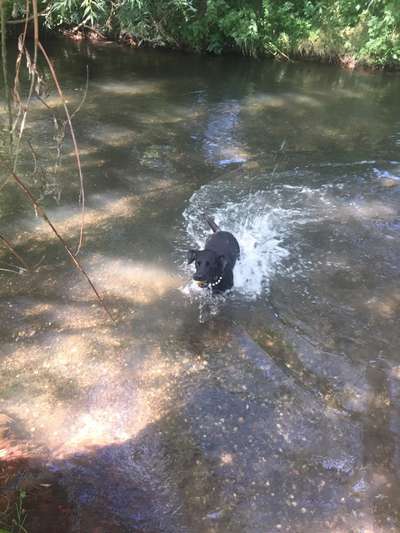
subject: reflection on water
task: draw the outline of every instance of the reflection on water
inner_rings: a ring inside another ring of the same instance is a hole
[[[75,119],[87,190],[86,239],[80,258],[116,316],[116,324],[109,323],[77,271],[73,271],[56,241],[10,183],[0,197],[1,230],[33,264],[42,261],[35,273],[19,275],[0,270],[0,371],[0,481],[5,489],[2,507],[18,487],[28,490],[28,531],[259,532],[386,532],[399,530],[400,388],[398,352],[400,240],[399,78],[395,75],[351,73],[324,66],[268,63],[231,57],[209,58],[57,41],[48,45],[72,108],[80,101],[88,64],[91,78],[86,104]],[[190,287],[191,269],[184,265],[186,247],[203,245],[208,232],[203,216],[206,212],[238,237],[242,251],[234,290],[216,301]],[[79,234],[78,188],[71,144],[67,139],[55,183],[61,188],[60,206],[39,181],[33,185],[63,236],[73,245]],[[44,169],[54,169],[52,116],[34,103],[28,131]],[[21,158],[21,173],[33,168],[29,152]],[[14,259],[2,250],[0,268],[8,268]],[[64,509],[64,530],[59,522],[59,509]],[[56,110],[58,103],[50,94],[49,103]]]

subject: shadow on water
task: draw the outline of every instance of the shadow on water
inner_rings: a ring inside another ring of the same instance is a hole
[[[57,300],[47,302],[48,309],[40,311],[34,301],[20,303],[18,310],[24,317],[38,317],[38,322],[51,324],[52,333],[43,331],[33,334],[22,325],[18,330],[25,335],[7,351],[2,404],[12,417],[3,424],[2,449],[6,453],[1,470],[6,498],[18,488],[26,490],[29,531],[60,531],[60,508],[66,531],[234,531],[348,531],[361,527],[374,531],[396,531],[398,524],[398,482],[392,466],[396,466],[395,447],[387,408],[390,398],[387,371],[373,364],[367,370],[367,409],[360,418],[338,410],[315,385],[304,384],[289,372],[283,372],[274,359],[256,345],[244,329],[219,316],[204,324],[195,323],[196,311],[175,291],[167,291],[164,296],[141,306],[136,303],[134,317],[113,328],[105,325],[88,302],[80,320],[75,302],[63,303],[73,309],[57,309]],[[114,299],[115,306],[121,309],[131,305],[131,299]],[[80,328],[68,324],[72,313]],[[135,339],[129,338],[128,331],[135,331]]]
[[[396,416],[396,411],[391,392],[391,385],[387,375],[390,370],[382,360],[371,362],[366,371],[366,376],[371,392],[368,403],[368,413],[364,423],[363,432],[363,443],[364,447],[363,464],[365,471],[365,478],[361,478],[359,482],[361,489],[364,482],[371,488],[366,491],[377,528],[383,528],[387,526],[388,516],[393,515],[399,517],[398,500],[399,472],[395,457],[397,453],[395,441],[398,437],[397,429],[393,423]]]
[[[311,394],[278,368],[268,355],[257,347],[244,331],[223,319],[215,319],[209,324],[187,329],[185,316],[175,332],[175,357],[167,335],[161,350],[153,361],[146,385],[163,405],[155,421],[147,423],[133,436],[105,445],[95,445],[96,438],[103,437],[92,423],[89,443],[81,442],[79,451],[72,452],[67,441],[50,450],[32,445],[31,432],[21,422],[13,443],[13,425],[9,421],[6,436],[10,458],[3,465],[1,474],[10,476],[4,487],[6,496],[18,487],[28,491],[27,506],[29,531],[60,531],[60,509],[66,531],[200,531],[350,531],[359,528],[374,531],[396,531],[398,526],[398,482],[393,470],[394,443],[386,408],[389,396],[386,374],[373,364],[367,371],[369,390],[368,410],[362,421],[353,421]],[[121,385],[113,391],[114,397],[121,394]],[[118,421],[119,412],[113,412],[114,422]],[[127,378],[134,378],[128,365]],[[12,476],[13,469],[24,475]],[[55,393],[61,401],[68,398]]]

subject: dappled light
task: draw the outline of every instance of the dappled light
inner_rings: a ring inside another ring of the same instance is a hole
[[[372,311],[378,314],[383,318],[394,318],[398,315],[400,308],[400,291],[395,289],[394,291],[389,294],[385,294],[381,297],[374,297],[366,302],[367,307]]]
[[[118,259],[106,258],[99,256],[94,256],[87,265],[92,278],[96,280],[104,289],[108,297],[112,297],[123,298],[133,303],[144,304],[148,304],[156,301],[165,294],[172,289],[177,289],[182,283],[182,278],[178,276],[173,272],[169,272],[160,267],[127,259]],[[76,287],[76,293],[79,294],[79,289]]]
[[[244,103],[244,111],[257,114],[271,108],[273,109],[286,108],[290,106],[303,106],[310,109],[322,107],[322,102],[317,98],[303,94],[289,93],[283,93],[279,92],[278,94],[257,94],[247,97]]]
[[[114,195],[93,195],[88,201],[88,205],[85,211],[85,223],[88,230],[93,226],[105,226],[111,222],[120,219],[126,220],[134,216],[140,205],[139,201],[135,196],[121,197]],[[40,218],[27,217],[18,221],[17,227],[13,226],[16,233],[16,242],[21,245],[32,239],[33,232],[36,240],[43,241],[55,240],[54,234],[45,222]],[[75,206],[70,205],[48,209],[48,213],[52,218],[55,224],[59,226],[65,237],[76,234],[79,229],[81,220],[79,209]]]
[[[398,77],[353,72],[312,64],[252,61],[235,56],[219,58],[120,47],[115,44],[54,40],[46,45],[72,113],[83,99],[87,64],[90,78],[85,103],[73,119],[85,186],[84,240],[77,256],[113,318],[107,315],[81,273],[72,267],[61,244],[11,180],[0,190],[1,235],[12,247],[0,245],[0,485],[0,524],[8,504],[7,518],[23,491],[28,533],[80,531],[90,533],[151,532],[226,533],[350,533],[393,533],[399,529],[400,405],[399,329],[400,199]],[[51,84],[43,97],[52,110],[33,98],[21,149],[18,171],[74,253],[82,225],[75,151],[68,128],[62,138],[63,106]],[[242,254],[233,271],[234,287],[220,296],[193,285],[193,264],[187,265],[187,250],[203,248],[210,232],[205,216],[237,237]]]
[[[159,418],[161,405],[166,400],[169,380],[178,378],[183,366],[179,362],[168,364],[160,352],[159,348],[149,349],[136,340],[127,345],[121,341],[113,328],[106,327],[94,318],[90,319],[90,309],[81,314],[75,307],[48,306],[43,310],[52,327],[46,332],[35,332],[26,339],[22,336],[3,362],[3,376],[10,376],[7,387],[11,392],[18,381],[23,380],[23,388],[18,387],[18,400],[4,390],[0,401],[2,408],[24,425],[25,431],[33,442],[44,444],[51,457],[63,457],[91,447],[125,441]],[[146,356],[142,363],[131,368],[130,361],[136,356],[142,359],[144,349]],[[25,317],[36,316],[38,309],[26,307]],[[16,381],[10,378],[15,375]]]
[[[190,108],[180,108],[173,105],[171,106],[167,106],[167,110],[160,110],[155,113],[142,113],[138,110],[137,116],[143,126],[144,125],[171,124],[181,123],[188,120],[194,121],[200,118],[202,114],[201,110]]]
[[[94,89],[101,93],[105,93],[114,96],[131,96],[142,95],[146,96],[154,94],[162,93],[164,89],[162,81],[153,81],[135,80],[133,81],[124,83],[115,81],[111,82],[94,83]]]
[[[124,146],[129,143],[133,143],[137,136],[135,132],[130,127],[116,126],[111,125],[109,126],[102,126],[100,130],[95,130],[89,133],[89,137],[90,137],[96,141],[100,141],[106,145],[115,147]]]
[[[378,201],[372,201],[366,202],[364,201],[360,203],[347,206],[338,207],[336,216],[344,221],[349,218],[353,218],[363,220],[379,219],[382,220],[394,220],[397,216],[397,212],[395,208],[387,205],[385,203]]]

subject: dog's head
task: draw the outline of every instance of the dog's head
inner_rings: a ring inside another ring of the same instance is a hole
[[[223,255],[219,255],[215,252],[210,250],[189,250],[187,256],[188,260],[188,264],[195,263],[196,270],[192,278],[197,282],[199,286],[204,288],[213,283],[216,283],[222,277],[227,261]]]

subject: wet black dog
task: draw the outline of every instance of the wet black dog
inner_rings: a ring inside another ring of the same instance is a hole
[[[225,231],[221,231],[211,218],[206,218],[207,221],[214,233],[207,239],[204,250],[188,250],[188,264],[195,262],[196,271],[192,278],[203,288],[211,287],[213,294],[220,293],[232,288],[233,284],[233,270],[236,260],[240,258],[240,247],[235,237],[229,232]]]

